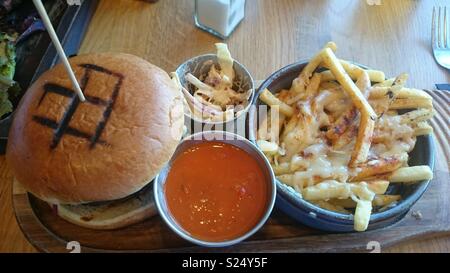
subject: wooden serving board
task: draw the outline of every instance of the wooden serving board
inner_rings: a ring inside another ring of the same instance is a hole
[[[58,217],[45,202],[41,201],[30,195],[15,181],[13,187],[13,203],[18,223],[28,240],[39,250],[45,252],[70,252],[66,247],[68,242],[73,241],[79,242],[82,252],[207,252],[215,251],[222,252],[331,252],[368,251],[367,244],[372,241],[379,242],[381,249],[402,241],[445,233],[450,233],[450,176],[449,172],[450,152],[450,92],[442,91],[429,92],[433,97],[437,114],[431,123],[435,131],[436,149],[436,162],[434,178],[425,194],[413,207],[404,219],[393,225],[382,229],[361,233],[335,234],[324,233],[304,226],[295,222],[281,212],[275,209],[266,225],[256,234],[246,241],[235,246],[219,249],[209,249],[193,246],[180,238],[168,228],[158,215],[146,221],[120,230],[108,231],[99,231],[82,228],[69,223]],[[422,217],[416,217],[419,211]]]

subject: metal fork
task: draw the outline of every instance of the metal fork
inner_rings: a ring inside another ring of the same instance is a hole
[[[434,57],[438,64],[450,70],[450,38],[449,27],[450,18],[447,12],[447,7],[433,7],[432,24],[432,46]]]

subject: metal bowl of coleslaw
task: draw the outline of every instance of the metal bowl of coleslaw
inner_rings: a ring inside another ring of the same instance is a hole
[[[277,195],[276,206],[285,213],[297,221],[308,226],[325,231],[332,232],[354,232],[353,214],[347,214],[335,212],[321,208],[301,198],[301,195],[289,186],[276,179],[277,187]],[[389,194],[401,195],[402,199],[383,210],[374,211],[371,216],[367,231],[392,225],[402,219],[425,192],[430,182],[429,180],[420,182],[413,184],[405,185],[401,183],[391,183],[386,193]],[[292,81],[296,78],[307,64],[309,61],[301,61],[282,68],[274,73],[266,79],[258,89],[253,102],[257,109],[264,103],[259,100],[259,96],[264,89],[267,89],[274,93],[276,93],[283,89],[288,89],[292,86]],[[428,165],[433,170],[434,164],[434,144],[432,135],[417,137],[417,141],[414,150],[409,153],[409,166]],[[259,124],[258,117],[258,112],[250,111],[249,118],[249,134],[250,140],[256,142],[257,129]],[[357,64],[361,67],[367,69],[367,67]]]
[[[185,114],[187,127],[193,131],[191,132],[197,132],[199,128],[207,130],[222,130],[234,132],[236,133],[239,126],[245,128],[246,113],[248,112],[254,97],[254,82],[250,73],[242,64],[235,60],[233,62],[233,69],[235,73],[232,89],[242,94],[248,91],[248,96],[243,105],[236,109],[233,116],[225,119],[226,120],[211,120],[203,118],[193,114],[189,107],[185,107],[186,109]],[[181,84],[192,96],[197,88],[187,80],[186,77],[189,73],[201,80],[204,80],[213,65],[219,66],[218,58],[216,54],[207,54],[203,55],[197,56],[186,61],[177,68],[176,72]]]

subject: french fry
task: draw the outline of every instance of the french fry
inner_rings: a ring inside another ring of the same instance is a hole
[[[334,52],[336,52],[337,48],[337,46],[334,42],[330,41],[329,43],[328,41],[324,48],[328,48]]]
[[[428,135],[429,134],[433,133],[433,127],[430,126],[430,125],[423,121],[424,122],[419,122],[413,127],[414,131],[414,136]]]
[[[365,70],[368,74],[370,78],[371,82],[377,82],[384,81],[384,77],[385,77],[384,73],[382,71],[372,70]],[[325,70],[325,71],[320,72],[321,76],[323,82],[326,82],[336,80],[336,79],[333,73],[329,70]],[[350,72],[349,75],[352,79],[353,80],[357,80],[359,73],[354,73]]]
[[[349,198],[345,199],[332,199],[328,200],[329,203],[334,205],[337,206],[342,207],[348,209],[354,208],[356,207],[356,203],[353,199]]]
[[[335,76],[337,81],[341,84],[344,90],[350,97],[355,105],[361,113],[367,115],[375,120],[377,116],[361,92],[346,72],[334,54],[330,49],[326,48],[322,52],[323,56],[323,60],[326,65]]]
[[[300,93],[294,96],[289,97],[285,102],[287,104],[291,106],[300,100],[304,99],[306,96],[306,92],[302,92],[304,93]]]
[[[360,77],[360,73],[362,73],[363,69],[360,67],[352,64],[344,60],[339,60],[342,66],[349,76],[354,75],[356,79]],[[384,78],[383,79],[384,81]]]
[[[389,110],[384,114],[392,116],[397,115],[399,114],[397,110]]]
[[[281,101],[287,104],[289,104],[288,102],[292,97],[292,93],[288,90],[284,89],[273,95]]]
[[[274,106],[275,105],[279,106],[279,109],[281,113],[288,117],[290,117],[294,114],[294,110],[292,107],[281,101],[272,94],[269,90],[266,89],[261,93],[260,98],[263,102],[270,106]]]
[[[285,184],[290,186],[293,187],[294,187],[293,178],[293,174],[284,174],[276,176],[278,180],[279,180]]]
[[[389,111],[393,111],[394,110],[389,110],[389,108],[392,103],[394,99],[394,97],[388,97],[387,95],[387,97],[379,99],[373,100],[369,100],[370,105],[372,106],[378,117],[382,117],[383,115]]]
[[[392,96],[396,98],[404,99],[407,98],[419,98],[432,100],[431,96],[424,91],[422,90],[404,87],[398,90],[394,90],[390,87],[379,86],[375,86],[370,90],[370,94],[369,99],[379,99],[385,97],[389,95],[389,92],[392,92]]]
[[[357,109],[354,107],[352,107],[346,111],[338,118],[327,132],[326,135],[329,139],[334,141],[340,137],[348,128],[356,117],[357,115]],[[362,91],[362,93],[366,96],[370,87],[370,80],[368,75],[365,71],[361,71],[360,75],[355,85]]]
[[[390,182],[381,180],[381,181],[351,183],[347,183],[339,182],[335,180],[326,180],[324,181],[312,186],[309,186],[303,189],[302,194],[304,199],[309,201],[322,200],[327,200],[336,198],[339,199],[343,199],[350,198],[354,194],[358,195],[358,197],[365,199],[373,198],[374,194],[384,194]]]
[[[404,87],[409,76],[405,73],[403,73],[401,74],[395,78],[394,83],[393,81],[392,87],[397,87],[392,89],[396,90],[393,92],[400,90]]]
[[[398,98],[422,98],[432,100],[432,97],[427,93],[423,90],[411,88],[403,88],[396,92],[395,95]]]
[[[285,118],[285,117],[279,110],[279,105],[273,105],[267,112],[267,114],[263,117],[261,122],[259,123],[259,127],[257,133],[257,140],[266,140],[277,143],[279,142],[279,137]]]
[[[295,94],[295,97],[300,99],[304,97],[305,95],[304,91],[305,89],[305,84],[302,80],[301,82],[300,76],[293,80],[292,85],[290,91],[291,93]]]
[[[376,70],[367,70],[360,68],[360,67],[349,62],[344,60],[340,60],[341,63],[343,67],[353,80],[357,80],[360,76],[360,73],[364,71],[365,72],[367,73],[371,82],[381,82],[385,80],[385,76],[384,72]]]
[[[353,194],[350,197],[354,200],[356,196],[359,199],[367,200],[371,200],[375,197],[374,196],[376,193],[371,190],[366,182],[361,182],[357,183],[348,183],[351,185],[352,191]]]
[[[434,111],[431,109],[417,109],[419,110],[414,110],[406,113],[402,115],[400,115],[401,121],[401,123],[406,124],[416,123],[431,119],[434,115]]]
[[[367,185],[368,189],[369,189],[376,194],[383,194],[386,192],[389,185],[390,184],[389,181],[383,180],[378,180],[376,181],[370,181],[364,182],[368,184]]]
[[[389,186],[389,182],[384,180],[379,180],[381,181],[366,182],[348,183],[352,189],[352,193],[358,197],[358,198],[366,200],[371,200],[373,199],[375,194],[384,194]]]
[[[423,108],[432,109],[433,105],[431,99],[417,98],[397,98],[399,99],[395,99],[389,107],[390,110],[411,109],[419,108]]]
[[[285,174],[277,176],[277,179],[284,183],[285,184],[290,186],[296,190],[301,196],[302,194],[302,190],[304,186],[304,180],[296,176],[297,174],[295,173],[293,174]]]
[[[374,126],[375,126],[376,114],[357,86],[352,81],[332,51],[326,48],[322,51],[324,55],[323,60],[335,76],[337,80],[343,87],[347,94],[351,97],[352,101],[361,113],[360,123],[358,131],[358,135],[349,165],[354,166],[366,161],[371,142]]]
[[[345,70],[353,80],[357,80],[360,76],[360,73],[364,71],[368,74],[369,77],[371,82],[381,82],[385,80],[385,76],[384,72],[376,70],[366,70],[356,65],[344,60],[340,60],[341,65],[342,65]]]
[[[336,79],[332,72],[330,70],[326,70],[321,72],[320,71],[322,81],[324,82],[328,82],[335,81]]]
[[[361,113],[361,118],[359,126],[358,133],[354,149],[352,153],[351,159],[349,163],[349,166],[353,167],[365,162],[367,159],[371,143],[371,141],[375,125],[375,121],[372,117],[365,113]]]
[[[290,170],[292,171],[296,171],[300,169],[301,168],[305,168],[309,167],[304,163],[306,163],[304,159],[300,156],[298,155],[294,155],[291,160],[290,163]]]
[[[337,198],[343,199],[348,198],[352,195],[352,187],[350,183],[344,183],[333,180],[326,180],[316,185],[307,187],[303,189],[302,194],[304,199],[310,201],[323,200],[327,200]]]
[[[271,110],[272,110],[271,107],[263,117],[261,117],[262,110],[259,111],[261,122],[260,120],[259,125],[257,131],[257,139],[260,140],[269,140],[270,138],[270,122]]]
[[[377,194],[372,201],[372,206],[374,206],[381,207],[386,206],[401,199],[401,195],[393,195]],[[341,207],[347,209],[355,208],[356,207],[356,203],[353,199],[349,198],[350,199],[332,199],[327,202],[337,207]]]
[[[293,122],[289,121],[284,130],[280,139],[281,142],[284,143],[286,152],[285,157],[282,158],[282,162],[288,161],[296,154],[302,151],[306,147],[307,141],[313,138],[315,133],[311,125],[314,121],[315,117],[311,114],[310,108],[304,105],[298,106],[299,113],[290,118],[295,121]]]
[[[309,83],[309,81],[312,75],[317,68],[322,62],[322,55],[320,51],[319,53],[314,56],[305,67],[300,74],[293,82],[291,89],[292,92],[297,94],[305,92],[306,87]],[[335,51],[337,48],[335,43],[334,42],[330,42],[325,45],[324,49],[328,49],[331,51]]]
[[[271,142],[264,140],[258,140],[257,143],[258,147],[266,154],[268,154],[272,155],[278,153],[279,149],[279,147],[277,143]]]
[[[319,178],[314,179],[317,181],[312,181],[309,179],[305,178],[304,174],[306,173],[304,172],[302,172],[298,171],[300,172],[295,172],[293,176],[293,182],[295,185],[294,189],[295,189],[300,192],[302,192],[303,188],[306,186],[304,185],[314,184],[318,182],[320,178]]]
[[[401,195],[376,195],[372,202],[373,206],[377,206],[382,207],[387,206],[401,199]]]
[[[352,181],[361,181],[367,178],[380,174],[391,172],[401,167],[407,159],[403,157],[399,156],[393,156],[391,157],[378,159],[370,161],[362,165],[358,166],[360,170],[356,176],[349,179]]]
[[[286,162],[276,165],[272,165],[272,168],[276,176],[284,175],[285,174],[289,174],[291,173],[290,164]]]
[[[314,96],[317,92],[319,88],[321,79],[321,77],[320,73],[314,73],[309,83],[306,87],[306,91],[307,97],[309,97]]]
[[[359,77],[358,77],[356,82],[355,84],[360,91],[366,99],[367,99],[371,85],[371,82],[368,73],[364,70],[362,70]]]
[[[387,97],[393,98],[395,100],[389,105],[389,109],[402,109],[425,108],[432,108],[432,100],[431,96],[422,90],[417,89],[405,88],[401,86],[403,88],[381,87],[375,87],[371,89],[369,98],[371,101],[376,103],[377,100],[382,100]]]
[[[349,211],[342,207],[337,205],[335,205],[323,200],[319,200],[317,201],[311,201],[311,203],[324,209],[340,213],[346,214],[350,214],[350,211]]]
[[[332,143],[333,146],[332,146],[334,150],[339,150],[346,146],[347,145],[357,136],[358,132],[358,128],[356,123],[354,122],[339,138],[335,139]]]
[[[283,130],[281,135],[280,138],[281,141],[285,141],[284,140],[290,132],[291,132],[295,129],[297,124],[299,120],[299,115],[293,115],[293,116],[289,118],[285,126],[284,125],[284,130]]]
[[[341,87],[338,83],[333,80],[334,81],[324,81],[322,77],[323,77],[323,73],[321,76],[321,81],[322,81],[319,87],[320,90],[334,90],[341,89]],[[330,74],[332,74],[331,71]]]
[[[376,128],[375,131],[375,132],[372,138],[372,143],[375,144],[383,144],[392,140],[392,133],[388,131],[387,132],[381,131]]]
[[[372,201],[370,200],[358,200],[355,212],[354,219],[354,230],[357,231],[361,232],[366,230],[368,226],[370,219],[372,208]]]
[[[309,100],[310,110],[315,117],[321,116],[319,122],[323,125],[330,125],[331,121],[334,120],[333,116],[325,113],[331,113],[327,109],[330,105],[338,100],[342,99],[344,94],[341,92],[337,92],[326,90],[321,90],[319,94]]]
[[[395,80],[395,78],[390,78],[376,84],[374,84],[374,87],[388,87],[392,86]]]
[[[390,87],[388,92],[386,98],[382,99],[383,103],[382,103],[377,107],[376,111],[378,116],[380,117],[384,115],[389,109],[395,99],[396,99],[395,94],[404,87],[405,84],[408,78],[407,74],[403,73],[396,77],[393,82],[391,87]]]
[[[320,83],[320,74],[318,73],[314,73],[309,83],[306,87],[306,88],[305,92],[299,93],[294,96],[290,96],[286,101],[285,99],[285,103],[289,105],[292,105],[296,103],[300,100],[310,98],[314,96],[319,91]]]
[[[429,166],[425,165],[424,166],[420,166],[404,167],[398,169],[392,172],[393,173],[389,176],[388,180],[393,183],[401,182],[406,183],[416,182],[426,180],[431,180],[433,177],[433,173]]]
[[[357,116],[358,113],[356,108],[352,107],[346,111],[331,125],[326,134],[327,138],[331,140],[337,140],[348,128],[352,123]]]

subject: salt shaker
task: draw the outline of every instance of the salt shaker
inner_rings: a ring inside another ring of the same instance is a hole
[[[242,20],[245,14],[245,0],[195,0],[195,22],[196,26],[206,31],[223,39],[229,38],[228,37]]]

